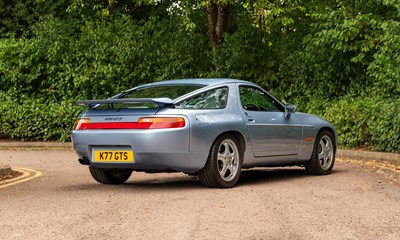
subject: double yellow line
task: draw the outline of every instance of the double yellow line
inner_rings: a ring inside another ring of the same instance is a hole
[[[42,176],[43,174],[42,172],[30,169],[24,168],[13,168],[14,171],[17,171],[22,173],[23,174],[13,179],[5,180],[0,182],[0,189],[8,187],[21,183],[32,180],[33,179]]]

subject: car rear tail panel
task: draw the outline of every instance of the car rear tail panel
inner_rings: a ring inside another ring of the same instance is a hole
[[[90,109],[80,115],[72,133],[73,147],[80,159],[85,159],[89,161],[90,165],[101,168],[128,168],[140,170],[161,170],[159,171],[172,170],[190,172],[195,171],[202,167],[202,163],[199,164],[191,160],[196,158],[193,153],[189,153],[190,141],[190,132],[189,119],[184,115],[156,115],[158,109],[132,109],[110,110],[102,110]],[[133,160],[124,162],[118,157],[133,152]],[[114,157],[101,161],[94,156],[106,156],[107,152],[116,156]],[[79,126],[79,121],[83,119],[86,126]]]

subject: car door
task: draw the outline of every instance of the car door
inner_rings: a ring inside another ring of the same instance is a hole
[[[261,89],[254,86],[244,85],[239,85],[239,91],[241,104],[246,120],[246,125],[249,131],[254,155],[256,157],[286,156],[296,158],[300,147],[302,136],[302,126],[298,123],[295,113],[290,115],[290,117],[285,117],[285,113],[284,106],[272,97],[266,92]]]

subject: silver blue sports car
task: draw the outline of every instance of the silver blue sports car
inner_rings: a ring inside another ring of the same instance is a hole
[[[205,186],[223,188],[232,187],[237,183],[242,169],[257,167],[290,166],[304,166],[307,173],[321,175],[331,173],[335,159],[337,140],[337,132],[332,124],[314,115],[296,112],[296,107],[291,104],[285,105],[254,83],[232,79],[186,79],[157,82],[143,85],[130,89],[108,99],[78,101],[79,105],[86,106],[87,110],[80,114],[74,126],[72,133],[73,146],[81,164],[88,165],[91,175],[96,181],[106,184],[121,184],[128,180],[133,171],[158,172],[173,172],[178,171],[197,176]]]

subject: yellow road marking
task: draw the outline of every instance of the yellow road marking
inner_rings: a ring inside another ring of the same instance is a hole
[[[13,168],[13,170],[20,172],[22,172],[22,175],[12,179],[2,181],[1,183],[0,181],[0,189],[15,185],[21,183],[32,180],[33,179],[42,176],[43,174],[42,172],[24,168]]]

